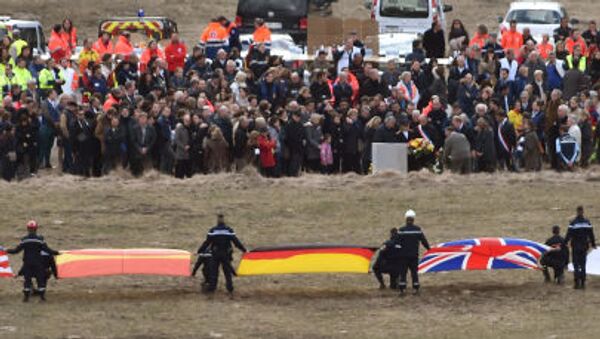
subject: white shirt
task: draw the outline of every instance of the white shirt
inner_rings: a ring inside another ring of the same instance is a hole
[[[72,68],[68,67],[64,69],[63,70],[65,78],[65,82],[62,86],[62,92],[66,94],[71,95],[75,92],[71,89],[73,88],[73,84],[75,72],[76,71]]]
[[[350,65],[351,60],[353,60],[354,56],[361,53],[360,49],[356,47],[353,47],[351,51],[346,51],[345,49],[339,50],[338,50],[340,54],[341,52],[341,57],[339,60],[337,64],[337,70],[338,74],[342,72],[343,69],[349,67]]]
[[[513,59],[512,62],[508,62],[510,61],[505,57],[500,60],[500,64],[501,68],[505,68],[509,70],[508,80],[513,81],[515,80],[518,70],[518,65],[517,61]]]

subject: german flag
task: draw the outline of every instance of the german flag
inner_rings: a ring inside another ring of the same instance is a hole
[[[258,248],[244,254],[237,271],[238,275],[292,274],[307,273],[368,273],[371,259],[376,249],[357,246],[331,245],[298,245],[296,246],[289,246]]]
[[[61,251],[60,255],[56,257],[56,262],[59,278],[72,278],[115,275],[157,275],[180,276],[190,276],[191,253],[187,251],[167,249],[85,249],[81,250]]]

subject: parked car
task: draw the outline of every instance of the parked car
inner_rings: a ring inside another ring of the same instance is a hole
[[[305,46],[307,42],[308,14],[309,8],[309,0],[239,0],[237,9],[236,20],[236,24],[239,28],[240,34],[252,34],[254,30],[254,20],[257,18],[262,18],[273,33],[290,35],[296,44]]]
[[[542,34],[547,34],[552,37],[554,30],[560,26],[560,22],[563,17],[568,17],[568,13],[563,5],[557,2],[548,2],[524,1],[522,2],[515,2],[511,3],[506,16],[498,18],[500,24],[499,31],[499,39],[501,39],[501,35],[510,28],[510,21],[516,20],[517,24],[517,31],[522,32],[523,28],[529,28],[531,34],[536,40],[541,41]],[[580,22],[576,19],[571,19],[571,26]]]
[[[442,0],[373,0],[370,6],[371,12],[371,18],[379,23],[379,29],[380,33],[423,33],[431,27],[434,21],[439,20],[444,28],[445,26],[445,13],[453,10],[452,5],[445,5]]]

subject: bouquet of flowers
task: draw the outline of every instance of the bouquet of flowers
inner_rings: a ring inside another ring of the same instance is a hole
[[[426,139],[422,138],[415,138],[408,143],[408,150],[410,154],[417,158],[434,153],[434,145]]]

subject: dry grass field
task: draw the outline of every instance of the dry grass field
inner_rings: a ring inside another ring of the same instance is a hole
[[[249,249],[264,245],[316,242],[377,245],[384,240],[390,227],[399,225],[406,208],[413,208],[431,243],[478,236],[512,236],[544,241],[553,223],[565,226],[577,203],[586,206],[592,222],[597,224],[600,217],[596,202],[600,184],[600,171],[566,174],[439,176],[417,173],[406,176],[383,174],[372,177],[345,176],[335,177],[307,176],[296,179],[266,180],[253,173],[197,177],[183,182],[151,173],[139,181],[120,176],[87,180],[71,177],[48,176],[19,183],[0,183],[0,244],[12,247],[23,233],[25,220],[33,216],[38,219],[49,244],[58,249],[144,247],[196,249],[214,220],[215,213],[223,211]],[[539,271],[497,271],[493,272],[459,272],[423,275],[423,295],[401,298],[389,291],[379,291],[372,275],[313,275],[246,277],[235,280],[237,290],[232,301],[222,289],[212,298],[199,293],[199,278],[112,277],[50,281],[49,301],[42,305],[36,298],[28,304],[21,303],[21,280],[0,280],[0,338],[385,338],[397,336],[408,338],[540,338],[595,337],[599,332],[600,278],[591,278],[586,292],[572,291],[570,274],[567,287],[544,285]],[[18,257],[12,257],[14,266],[19,266]]]

